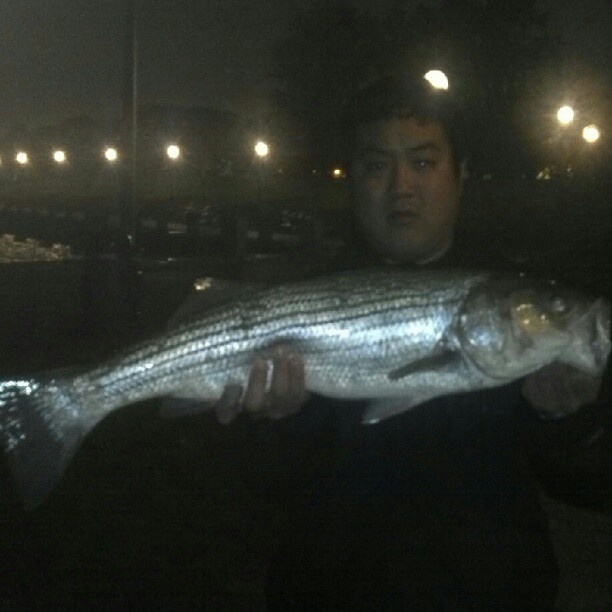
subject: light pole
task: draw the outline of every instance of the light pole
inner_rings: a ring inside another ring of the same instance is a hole
[[[105,173],[109,180],[109,186],[112,185],[112,190],[116,193],[118,193],[122,186],[121,181],[122,177],[121,173],[122,169],[119,163],[119,151],[113,146],[106,146],[102,153],[107,166]]]
[[[56,191],[56,196],[58,201],[56,205],[58,206],[63,194],[65,198],[67,195],[69,184],[66,170],[67,156],[65,151],[61,149],[55,149],[52,154],[52,158],[55,163],[57,170],[54,174],[54,180]]]
[[[254,149],[255,153],[258,158],[259,162],[258,173],[258,195],[257,200],[261,203],[263,194],[264,176],[264,164],[270,152],[269,146],[265,141],[260,140],[255,144]]]
[[[181,149],[177,144],[173,143],[166,146],[166,155],[173,165],[176,165],[181,156]],[[178,188],[178,166],[171,168],[172,178],[171,182],[172,186],[172,199],[176,205],[176,203]]]
[[[123,233],[128,245],[132,243],[137,212],[137,95],[138,40],[138,0],[129,0],[126,4],[126,33],[124,59],[123,116],[125,120],[129,118],[130,134],[130,164],[122,173],[121,220]]]
[[[562,175],[567,178],[571,175],[572,169],[572,164],[575,153],[575,139],[576,135],[574,130],[569,128],[574,123],[575,115],[575,111],[573,107],[567,104],[558,108],[556,115],[557,121],[560,127],[557,144],[558,148],[558,159],[560,159]]]

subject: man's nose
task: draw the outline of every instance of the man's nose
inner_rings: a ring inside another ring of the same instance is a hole
[[[416,187],[417,177],[416,173],[409,161],[400,158],[395,161],[394,168],[393,185],[394,193],[401,195],[413,195]]]

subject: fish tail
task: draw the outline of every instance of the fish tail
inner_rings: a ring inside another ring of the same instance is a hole
[[[55,379],[48,381],[32,378],[17,380],[0,381],[0,446],[4,447],[8,463],[24,507],[28,510],[35,508],[47,497],[59,482],[71,458],[90,427],[85,427],[81,416],[82,412],[69,379]]]

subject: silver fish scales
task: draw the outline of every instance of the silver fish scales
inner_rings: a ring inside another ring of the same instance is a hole
[[[123,406],[155,397],[174,396],[201,401],[218,399],[229,382],[245,385],[254,355],[278,343],[292,343],[304,359],[308,390],[337,398],[373,400],[362,420],[373,423],[440,395],[480,389],[504,384],[557,359],[594,374],[602,372],[609,353],[610,310],[606,300],[588,298],[549,283],[479,272],[366,270],[267,289],[216,307],[189,324],[134,347],[87,372],[68,378],[30,378],[0,382],[0,441],[4,445],[26,505],[35,506],[50,492],[86,433],[107,414]]]
[[[175,395],[200,399],[217,399],[228,382],[245,382],[255,352],[280,342],[292,342],[304,357],[308,389],[335,396],[358,398],[397,394],[405,385],[405,380],[390,381],[387,375],[390,371],[427,355],[446,329],[472,286],[485,278],[479,275],[437,274],[425,273],[418,277],[370,271],[274,288],[215,310],[202,318],[159,339],[148,342],[98,368],[75,379],[73,384],[93,408],[107,412],[123,405],[162,395]]]

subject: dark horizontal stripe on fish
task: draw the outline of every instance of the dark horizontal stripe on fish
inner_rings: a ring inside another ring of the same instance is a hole
[[[329,305],[316,309],[308,310],[307,306],[311,303],[318,304],[321,300],[321,296],[311,291],[305,291],[301,293],[291,293],[292,301],[278,299],[278,306],[262,300],[262,325],[276,318],[282,318],[291,314],[296,309],[290,308],[296,304],[300,311],[309,314],[330,309]],[[410,294],[409,299],[417,301],[412,307],[422,307],[429,303],[432,294],[447,292],[453,290],[447,286],[436,290],[426,289],[420,292],[410,288]],[[382,298],[385,302],[398,299],[406,299],[406,286],[394,287],[394,293],[388,293]],[[378,294],[375,298],[369,297],[353,302],[348,305],[342,303],[341,308],[347,307],[356,308],[365,304],[382,302]],[[187,333],[197,330],[201,325],[201,321],[194,321],[184,327],[177,329],[182,333]],[[221,316],[207,322],[208,325],[213,325],[227,318],[227,313],[223,311]],[[265,319],[265,313],[281,309],[282,313],[278,315],[271,315],[270,319]],[[339,291],[337,296],[327,297],[329,293],[323,295],[324,299],[342,299],[342,291]],[[372,288],[377,290],[386,289],[377,285]],[[419,301],[419,298],[425,298],[424,302]]]
[[[180,377],[186,372],[190,370],[194,370],[193,374],[188,377],[204,375],[213,376],[227,372],[233,368],[240,367],[249,364],[252,350],[246,350],[235,354],[233,357],[220,357],[208,365],[205,374],[200,373],[201,362],[197,361],[189,361],[185,363],[177,364],[155,378],[156,383],[169,388],[173,386],[170,383]],[[329,354],[328,348],[314,349],[310,346],[301,351],[302,357],[315,356],[321,354]],[[348,355],[361,352],[364,346],[370,344],[368,341],[347,349],[338,349],[337,354]],[[355,370],[353,365],[347,363],[346,368],[351,371]],[[385,376],[386,370],[382,369],[380,374]],[[217,368],[213,365],[217,361]],[[343,368],[334,368],[339,370]]]
[[[265,338],[292,341],[287,332],[301,324],[295,320],[283,327],[273,329],[271,322],[282,320],[287,317],[277,317],[257,326],[271,328],[263,330],[257,335],[245,335],[244,330],[238,325],[231,328],[226,332],[229,337],[206,347],[205,352],[212,352],[224,346],[240,342],[251,342],[259,345],[263,349]],[[139,363],[153,357],[156,362],[154,367],[158,368],[169,362],[181,359],[187,359],[194,354],[200,353],[203,349],[199,346],[195,346],[179,355],[174,354],[179,347],[184,346],[186,350],[189,345],[197,345],[203,342],[209,335],[204,333],[199,337],[194,338],[186,342],[181,342],[172,347],[164,348],[162,352],[154,351],[152,355],[135,355],[132,362],[119,362],[122,370],[137,367]],[[391,312],[398,310],[398,305],[394,304],[391,306],[350,315],[340,318],[336,317],[317,321],[312,325],[328,325],[332,323],[344,323]],[[439,307],[461,302],[463,298],[436,302],[435,306]],[[128,373],[123,377],[116,377],[110,384],[119,384],[125,378],[131,377],[133,373]],[[422,312],[415,316],[406,318],[406,323],[422,318]],[[117,366],[113,365],[105,368],[106,374],[117,373],[113,368]],[[327,308],[319,311],[311,311],[310,315],[327,312]],[[250,351],[257,349],[259,347],[251,347]],[[380,304],[372,301],[372,306]],[[237,336],[231,336],[231,332],[235,332]],[[101,377],[105,374],[97,374]]]
[[[109,370],[119,364],[123,367],[129,367],[134,366],[156,354],[170,352],[184,345],[195,343],[201,343],[211,336],[209,328],[221,323],[225,319],[232,320],[236,317],[244,318],[238,307],[227,312],[223,311],[223,316],[210,321],[190,323],[187,327],[177,329],[169,336],[165,338],[160,338],[158,344],[154,341],[145,342],[137,346],[127,355],[121,355],[108,366]],[[406,296],[406,289],[390,295],[375,299],[370,298],[354,303],[335,312],[348,312],[349,318],[334,318],[317,321],[316,324],[325,324],[336,321],[340,322],[379,314],[401,308],[405,310],[417,309],[451,303],[462,298],[439,300],[431,303],[431,290],[427,293],[429,301],[425,304],[414,304],[415,295]],[[311,296],[310,300],[297,300],[293,303],[298,306],[293,313],[272,314],[268,319],[264,317],[256,323],[256,327],[272,326],[275,321],[300,315],[307,317],[311,317],[327,312],[333,312],[328,305],[307,310],[301,307],[304,303],[320,303],[320,296]],[[215,333],[217,334],[226,333],[229,337],[205,348],[208,350],[214,350],[224,344],[237,341],[231,333],[248,331],[254,326],[247,326],[241,321]],[[370,311],[362,311],[355,315],[350,313],[365,306],[371,306]],[[189,338],[190,334],[197,332],[196,336]],[[394,302],[392,306],[385,306],[390,302]],[[246,339],[253,339],[247,333]],[[270,312],[269,308],[262,312]],[[405,300],[410,303],[404,305]]]
[[[426,307],[437,307],[454,303],[462,300],[463,296],[431,302],[424,304],[410,304],[404,305],[398,296],[389,296],[382,300],[370,300],[351,305],[349,308],[340,309],[335,312],[348,312],[348,317],[338,317],[334,314],[334,318],[322,319],[312,323],[324,324],[347,321],[401,309],[405,312]],[[291,313],[285,312],[281,314],[259,319],[255,325],[245,325],[243,321],[229,327],[218,333],[227,333],[229,337],[234,332],[247,332],[256,327],[272,327],[276,321],[300,315],[311,318],[321,313],[332,312],[328,305],[317,309],[306,311],[302,308]],[[188,330],[182,330],[181,337],[171,337],[172,343],[167,342],[163,351],[170,350],[176,347],[194,342],[200,342],[211,335],[206,329],[201,329],[200,333],[196,336],[187,340],[183,338]],[[356,314],[351,314],[356,310],[368,305],[374,306],[368,311],[361,311]],[[235,341],[231,338],[220,342],[220,344]],[[214,350],[219,345],[210,345],[207,349]],[[385,306],[389,301],[394,301],[393,306]],[[202,327],[202,323],[194,328],[194,332]],[[404,300],[412,300],[413,296],[407,298],[402,294]],[[247,333],[245,339],[253,339]],[[245,317],[237,313],[236,316]],[[420,314],[412,319],[419,318]],[[206,325],[210,325],[207,321]]]
[[[246,351],[235,352],[237,356],[241,353],[251,353],[256,350],[260,350],[266,346],[265,339],[291,342],[292,338],[289,336],[288,332],[301,324],[295,321],[290,324],[280,328],[265,330],[256,336],[245,337],[243,329],[235,328],[231,331],[239,331],[238,337],[226,339],[205,348],[208,353],[233,343],[248,342],[260,345],[251,347]],[[188,360],[203,351],[200,347],[195,347],[180,355],[172,354],[176,349],[165,349],[160,353],[154,353],[155,363],[153,369],[157,370],[174,362],[178,363],[183,360]],[[316,325],[328,325],[332,323],[344,323],[361,319],[367,316],[379,315],[398,310],[396,305],[387,308],[372,312],[344,317],[317,321]],[[130,372],[123,376],[112,379],[108,384],[112,386],[113,384],[121,385],[124,380],[131,378],[135,375]],[[138,366],[139,362],[144,361],[148,358],[142,355],[132,363],[121,363],[122,370]],[[438,307],[462,302],[463,297],[436,303]],[[405,319],[406,324],[423,317],[420,315]],[[203,339],[196,339],[186,342],[186,346],[198,343]],[[372,343],[369,339],[354,347],[362,347]],[[107,374],[117,374],[116,370],[105,367]],[[175,370],[182,370],[182,366],[174,365]],[[229,359],[225,356],[214,359]],[[205,363],[205,360],[199,360],[198,364]],[[377,329],[373,326],[365,329]],[[278,317],[279,321],[285,317]],[[189,365],[185,367],[198,367]],[[266,327],[271,326],[267,322]],[[293,338],[299,341],[301,338]],[[178,343],[177,347],[183,345]]]

